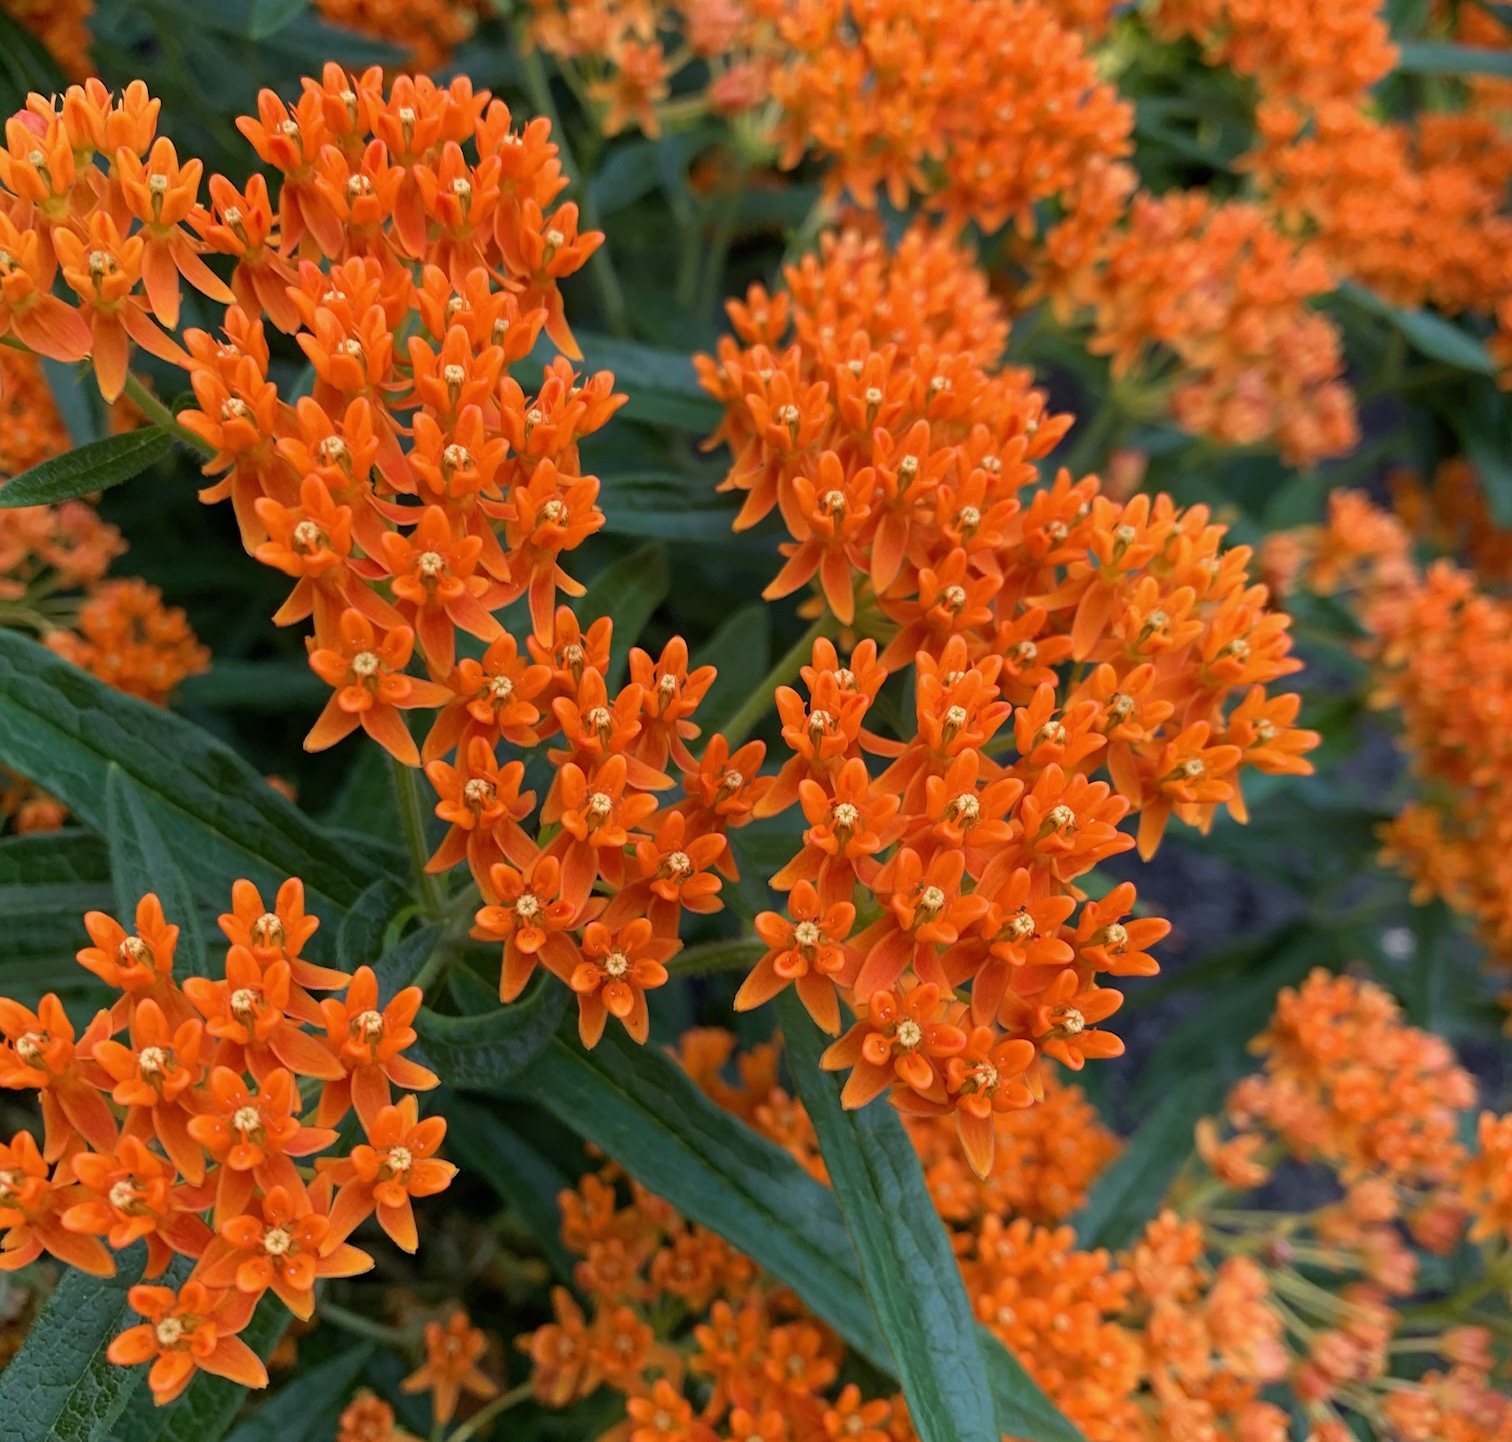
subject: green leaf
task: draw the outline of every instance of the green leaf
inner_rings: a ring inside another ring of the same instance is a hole
[[[172,451],[173,439],[166,431],[152,425],[120,435],[110,436],[76,448],[42,462],[0,486],[0,506],[12,508],[57,503],[102,491],[136,477]]]
[[[19,835],[0,838],[0,934],[5,938],[0,953],[0,991],[31,1007],[44,992],[77,993],[103,991],[94,978],[74,961],[77,951],[88,939],[81,919],[88,910],[113,910],[108,853],[100,838],[77,828],[50,834]]]
[[[841,1105],[839,1079],[820,1069],[821,1035],[791,987],[778,999],[778,1016],[787,1047],[790,1074],[816,1132],[834,1192],[856,1248],[862,1280],[895,1360],[913,1424],[923,1442],[997,1442],[999,1433],[972,1312],[952,1247],[926,1184],[919,1159],[896,1111],[883,1100],[849,1113]]]
[[[248,32],[251,39],[260,40],[273,36],[291,24],[309,8],[309,0],[253,0]]]
[[[238,709],[273,715],[285,715],[292,709],[305,708],[318,709],[330,694],[329,689],[304,662],[295,660],[256,662],[214,659],[208,672],[186,677],[175,692],[176,703],[183,707],[197,707]]]
[[[853,1248],[832,1192],[812,1178],[786,1153],[714,1104],[673,1060],[654,1048],[638,1046],[613,1027],[591,1053],[580,1048],[572,1028],[564,1028],[519,1077],[518,1084],[561,1122],[625,1167],[631,1175],[696,1223],[714,1230],[784,1283],[858,1351],[891,1375],[894,1363],[859,1283]]]
[[[481,1014],[460,1017],[444,1016],[423,1007],[414,1022],[429,1063],[448,1085],[485,1090],[505,1084],[529,1067],[555,1037],[567,1009],[569,991],[552,976],[540,976],[522,999]]]
[[[110,862],[107,847],[97,835],[74,827],[54,832],[0,836],[0,919],[12,913],[13,905],[29,909],[39,895],[54,896],[60,904],[66,897],[71,905],[75,896],[82,898],[81,910],[109,903]]]
[[[210,976],[205,938],[201,928],[197,904],[172,851],[166,845],[141,792],[117,764],[111,763],[106,770],[106,834],[109,845],[117,919],[129,929],[139,901],[149,892],[157,893],[167,920],[180,928],[174,959],[176,975]]]
[[[669,472],[629,472],[604,476],[599,501],[606,518],[605,529],[608,533],[649,537],[686,542],[727,542],[740,506],[734,498],[715,489],[718,480]]]
[[[218,1442],[234,1424],[249,1395],[248,1389],[228,1380],[200,1372],[176,1400],[159,1408],[145,1389],[133,1397],[112,1438],[112,1442]],[[270,1295],[264,1297],[241,1334],[241,1339],[266,1361],[289,1325],[290,1317],[284,1306]]]
[[[577,365],[585,374],[606,369],[613,372],[617,389],[629,397],[621,415],[636,421],[698,433],[712,433],[722,417],[722,408],[699,384],[692,361],[686,353],[579,331],[573,332],[585,358]],[[543,338],[529,358],[531,366],[545,366],[556,356],[555,346]]]
[[[0,1442],[102,1442],[145,1378],[145,1368],[121,1368],[107,1360],[106,1349],[119,1333],[139,1320],[127,1301],[128,1290],[140,1279],[146,1256],[145,1246],[138,1244],[117,1256],[118,1273],[112,1278],[96,1278],[67,1267],[19,1351],[0,1375]]]
[[[1157,1213],[1168,1189],[1192,1150],[1194,1124],[1222,1100],[1222,1088],[1212,1071],[1183,1074],[1181,1085],[1172,1088],[1147,1114],[1121,1153],[1099,1179],[1081,1210],[1072,1220],[1080,1247],[1118,1249],[1130,1245]]]
[[[771,664],[770,609],[763,603],[757,602],[729,616],[690,660],[694,667],[713,663],[719,672],[699,708],[697,720],[705,736],[710,735],[735,713],[765,677]]]
[[[448,1119],[447,1152],[468,1173],[482,1178],[527,1226],[558,1279],[571,1285],[575,1261],[560,1240],[561,1216],[555,1199],[562,1190],[571,1188],[576,1180],[514,1130],[499,1113],[459,1097],[449,1097],[437,1107]]]
[[[4,10],[0,10],[0,115],[9,117],[24,107],[28,93],[35,92],[45,95],[61,94],[68,82],[57,62],[37,36]]]
[[[855,1350],[888,1375],[896,1375],[894,1360],[862,1287],[855,1252],[833,1192],[812,1178],[792,1157],[713,1103],[670,1057],[610,1030],[592,1052],[584,1052],[565,1028],[516,1081],[537,1103],[691,1220],[720,1234],[793,1291]],[[984,1328],[977,1332],[1002,1431],[1037,1442],[1085,1442],[1079,1431],[1062,1417],[1020,1365]]]
[[[1405,73],[1455,76],[1488,75],[1512,79],[1512,51],[1469,46],[1443,42],[1409,42],[1398,45],[1397,71]]]
[[[114,761],[139,790],[148,811],[196,894],[207,899],[225,895],[229,878],[245,876],[264,888],[274,888],[290,875],[303,878],[311,907],[334,914],[352,905],[373,878],[366,859],[351,854],[269,786],[255,770],[221,742],[179,717],[112,689],[28,639],[0,629],[0,762],[34,781],[98,831],[107,831],[106,787],[108,766]]]
[[[670,588],[670,574],[665,546],[658,542],[651,542],[622,557],[603,569],[587,587],[586,594],[576,601],[574,609],[585,622],[607,615],[613,622],[613,640],[610,667],[604,679],[612,694],[622,682],[630,649],[656,609],[666,597]]]
[[[325,1442],[333,1434],[340,1414],[350,1399],[350,1393],[375,1349],[368,1343],[342,1352],[312,1368],[302,1370],[229,1434],[228,1442]]]
[[[1393,305],[1380,298],[1366,287],[1352,282],[1345,282],[1338,287],[1339,293],[1361,308],[1388,320],[1421,354],[1473,373],[1494,377],[1497,371],[1496,363],[1484,346],[1477,338],[1456,324],[1432,312]]]
[[[668,973],[673,976],[690,976],[730,970],[750,970],[766,952],[765,944],[756,938],[743,937],[709,942],[684,949],[673,956],[667,964]]]
[[[1038,1383],[990,1331],[983,1326],[978,1333],[994,1401],[997,1425],[1007,1437],[1035,1442],[1086,1442],[1084,1435],[1050,1400]]]

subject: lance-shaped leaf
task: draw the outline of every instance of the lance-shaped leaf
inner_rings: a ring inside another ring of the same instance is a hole
[[[173,437],[154,425],[122,434],[103,438],[43,461],[0,486],[0,506],[9,508],[58,503],[99,492],[134,478],[172,451]]]

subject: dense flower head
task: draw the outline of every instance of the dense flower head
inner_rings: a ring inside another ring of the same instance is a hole
[[[401,1024],[419,998],[401,991],[380,1014],[374,973],[363,967],[355,978],[302,961],[297,954],[319,923],[304,914],[303,884],[293,877],[268,912],[251,883],[238,881],[224,926],[231,939],[220,978],[174,975],[178,929],[152,893],[142,898],[130,929],[101,912],[85,916],[92,945],[79,951],[79,962],[119,996],[79,1032],[56,995],[44,996],[35,1011],[0,997],[0,1086],[39,1097],[45,1130],[41,1146],[24,1130],[0,1147],[0,1269],[16,1271],[44,1254],[104,1277],[115,1272],[114,1252],[146,1240],[146,1281],[128,1295],[143,1320],[112,1342],[109,1358],[125,1366],[152,1360],[149,1381],[156,1402],[169,1403],[201,1370],[254,1387],[267,1385],[264,1364],[239,1336],[264,1292],[275,1294],[298,1318],[310,1318],[317,1279],[358,1275],[374,1261],[345,1238],[371,1214],[412,1251],[417,1243],[410,1198],[443,1191],[455,1169],[433,1157],[447,1128],[443,1118],[417,1119],[412,1091],[389,1105],[390,1083],[428,1090],[437,1078],[400,1054],[416,1037]],[[303,987],[348,988],[346,1009],[363,1008],[341,1029],[327,1010],[328,1037],[305,1028],[320,1015]],[[365,1142],[307,1163],[336,1144],[354,1095]],[[319,1111],[306,1117],[301,1081],[325,1081]],[[188,1277],[176,1288],[158,1284],[175,1257],[189,1259]],[[369,1042],[361,1055],[349,1042],[358,1033]]]
[[[4,9],[7,15],[33,33],[65,73],[74,79],[91,74],[92,67],[89,55],[90,39],[90,20],[94,10],[94,0],[5,0]]]
[[[1221,805],[1242,820],[1241,768],[1300,773],[1316,736],[1295,727],[1298,698],[1267,695],[1266,685],[1298,669],[1282,617],[1203,507],[1180,511],[1165,497],[1113,501],[1094,477],[1043,484],[1035,465],[1066,430],[1022,372],[997,370],[1006,330],[967,254],[942,235],[913,228],[892,257],[854,231],[826,239],[821,254],[788,269],[788,290],[729,306],[738,337],[700,361],[702,382],[727,408],[720,434],[735,454],[725,487],[746,493],[737,529],[778,510],[793,539],[768,597],[815,585],[808,609],[826,609],[857,639],[847,659],[829,639],[816,642],[800,689],[779,686],[775,699],[788,759],[755,810],[765,817],[798,803],[806,823],[799,852],[772,880],[791,895],[788,918],[766,912],[757,929],[770,949],[742,989],[736,1007],[757,1006],[791,983],[822,1029],[838,1032],[842,998],[858,1019],[826,1053],[825,1066],[848,1071],[844,1100],[856,1107],[884,1090],[909,1114],[951,1116],[977,1172],[991,1169],[996,1116],[1036,1101],[1042,1056],[1076,1067],[1123,1049],[1105,1022],[1123,1000],[1106,978],[1151,974],[1166,922],[1135,917],[1131,884],[1092,902],[1077,881],[1101,861],[1134,846],[1151,855],[1172,815],[1205,830]],[[868,728],[888,675],[914,666],[912,709],[893,739]],[[1138,813],[1137,841],[1120,827]],[[1055,668],[1078,662],[1072,682]]]
[[[1394,67],[1397,57],[1380,0],[1339,0],[1322,11],[1303,0],[1273,0],[1266,5],[1247,0],[1160,0],[1149,9],[1153,28],[1162,38],[1190,37],[1198,42],[1208,63],[1224,65],[1254,80],[1262,97],[1315,105],[1332,100],[1359,102]]]
[[[1047,231],[1043,251],[1029,262],[1035,280],[1026,296],[1044,294],[1062,319],[1089,321],[1091,351],[1109,355],[1114,379],[1137,388],[1140,406],[1160,405],[1182,429],[1229,446],[1276,445],[1289,464],[1305,464],[1353,450],[1359,436],[1352,393],[1344,381],[1343,339],[1333,322],[1307,305],[1336,287],[1328,252],[1287,235],[1264,208],[1247,201],[1218,201],[1204,191],[1171,192],[1158,197],[1133,189],[1133,175],[1120,165],[1094,172],[1072,197],[1066,217]]]
[[[329,24],[398,46],[417,70],[431,71],[443,67],[457,46],[470,38],[485,7],[476,0],[421,0],[417,3],[401,3],[397,0],[316,0],[315,9]]]
[[[1321,1438],[1342,1418],[1444,1418],[1456,1396],[1465,1410],[1463,1432],[1403,1431],[1404,1436],[1486,1442],[1503,1435],[1512,1413],[1493,1385],[1489,1332],[1399,1310],[1415,1288],[1415,1234],[1433,1235],[1425,1212],[1413,1217],[1374,1160],[1358,1164],[1340,1199],[1302,1213],[1245,1204],[1258,1180],[1205,1171],[1214,1155],[1202,1139],[1163,1209],[1118,1253],[1088,1248],[1052,1218],[1059,1168],[1026,1169],[1020,1215],[995,1178],[980,1180],[962,1169],[942,1188],[929,1127],[912,1124],[974,1313],[1087,1437],[1098,1442],[1141,1442],[1149,1437],[1279,1439],[1290,1437],[1287,1402],[1313,1421]],[[597,1168],[560,1196],[563,1241],[575,1258],[577,1295],[555,1288],[552,1319],[517,1342],[530,1359],[533,1394],[545,1407],[565,1408],[603,1387],[622,1398],[632,1436],[660,1414],[683,1437],[777,1436],[799,1442],[855,1435],[910,1438],[901,1398],[846,1384],[846,1348],[792,1296],[710,1232],[687,1222],[611,1164]],[[770,1043],[736,1055],[730,1034],[702,1029],[684,1035],[679,1058],[709,1097],[786,1149],[823,1181],[823,1168],[804,1110],[780,1085],[780,1052]],[[1504,1124],[1490,1116],[1482,1123],[1483,1155],[1464,1176],[1468,1192],[1503,1198]],[[1351,1030],[1337,1035],[1333,1056],[1339,1068],[1368,1063],[1379,1036]],[[1074,1126],[1076,1089],[1060,1086],[1062,1122]],[[1418,1365],[1424,1352],[1454,1375]]]
[[[1420,567],[1413,555],[1413,533],[1400,518],[1380,509],[1358,492],[1341,492],[1332,497],[1328,522],[1295,535],[1299,581],[1320,594],[1341,595],[1354,610],[1366,634],[1364,648],[1373,668],[1372,703],[1395,713],[1418,792],[1382,830],[1383,860],[1411,878],[1416,903],[1436,896],[1471,918],[1493,961],[1504,967],[1512,957],[1512,908],[1508,907],[1507,858],[1512,837],[1501,783],[1506,730],[1499,720],[1512,679],[1512,605],[1497,590],[1494,570],[1483,577],[1445,558]],[[1471,551],[1487,566],[1495,564],[1495,532],[1484,532],[1485,550]],[[1406,515],[1417,521],[1410,498]]]
[[[1375,983],[1314,971],[1300,987],[1282,989],[1271,1024],[1253,1043],[1264,1070],[1240,1082],[1229,1097],[1228,1114],[1239,1130],[1274,1137],[1299,1158],[1323,1160],[1348,1180],[1368,1174],[1407,1189],[1428,1190],[1444,1182],[1459,1166],[1464,1152],[1458,1139],[1458,1115],[1474,1102],[1476,1088],[1443,1039],[1406,1024],[1395,1001]]]

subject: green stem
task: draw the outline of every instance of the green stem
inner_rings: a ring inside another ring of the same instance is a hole
[[[522,1402],[528,1400],[532,1394],[531,1384],[527,1381],[495,1398],[450,1434],[446,1442],[468,1442],[499,1415]]]
[[[536,109],[550,120],[562,167],[571,182],[569,194],[576,194],[583,230],[601,230],[597,207],[585,179],[580,176],[538,49],[531,46],[523,26],[516,28],[516,52],[527,92]],[[597,290],[608,330],[616,337],[628,338],[630,334],[628,311],[623,290],[608,254],[606,241],[590,257],[587,268]]]
[[[152,422],[191,448],[208,457],[215,453],[214,448],[179,422],[171,409],[150,392],[142,380],[133,373],[128,373],[125,385],[125,394]]]
[[[810,659],[815,641],[829,634],[835,625],[834,617],[826,610],[805,632],[789,651],[781,657],[727,724],[719,729],[733,749],[740,743],[773,705],[776,688],[791,682]]]
[[[411,1332],[381,1323],[332,1303],[320,1302],[317,1318],[338,1327],[355,1335],[387,1345],[403,1348],[409,1347],[416,1339]]]
[[[698,289],[695,312],[701,320],[712,312],[723,292],[724,271],[747,186],[748,171],[742,166],[738,177],[722,200],[716,212],[701,284]]]
[[[390,756],[390,770],[403,829],[422,908],[429,919],[438,920],[444,915],[445,897],[439,878],[425,870],[429,856],[424,827],[424,816],[415,770]]]

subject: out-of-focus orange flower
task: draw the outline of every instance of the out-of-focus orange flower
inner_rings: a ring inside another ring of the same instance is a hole
[[[438,1321],[427,1322],[424,1336],[427,1361],[404,1380],[401,1389],[407,1393],[430,1392],[435,1419],[443,1424],[451,1419],[464,1392],[485,1399],[497,1395],[498,1386],[477,1367],[488,1346],[484,1334],[472,1325],[466,1311],[458,1309],[451,1313],[444,1324]]]

